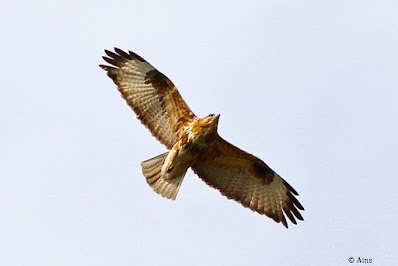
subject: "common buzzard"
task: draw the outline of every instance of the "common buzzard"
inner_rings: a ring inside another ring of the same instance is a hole
[[[203,118],[198,118],[189,108],[172,82],[164,75],[138,55],[130,51],[127,53],[115,47],[115,52],[105,50],[106,56],[102,58],[112,66],[100,65],[117,86],[122,96],[134,111],[138,118],[169,151],[141,163],[143,173],[147,182],[155,192],[169,199],[175,199],[183,179],[189,167],[205,182],[210,186],[219,190],[221,194],[240,203],[245,207],[271,218],[276,222],[280,222],[287,228],[286,215],[292,223],[296,224],[296,219],[304,220],[298,209],[305,210],[294,195],[299,195],[292,187],[260,159],[232,145],[219,136],[217,132],[219,115],[211,114]]]

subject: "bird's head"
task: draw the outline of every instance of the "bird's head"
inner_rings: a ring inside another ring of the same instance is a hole
[[[206,132],[205,134],[209,134],[212,133],[217,132],[218,123],[220,115],[218,114],[211,114],[205,117],[200,120],[200,125],[202,129],[202,130]]]

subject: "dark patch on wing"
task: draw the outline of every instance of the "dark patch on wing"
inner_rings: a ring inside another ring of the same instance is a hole
[[[151,83],[153,87],[157,90],[158,93],[163,93],[169,89],[173,88],[174,86],[174,84],[163,74],[157,70],[155,69],[152,70],[147,72],[145,78],[145,83],[147,84]]]
[[[268,185],[269,184],[273,181],[275,173],[274,172],[271,168],[259,159],[258,159],[254,161],[252,165],[253,165],[254,175],[261,180],[264,185]]]
[[[198,144],[193,144],[192,142],[188,142],[185,147],[189,153],[190,152],[192,154],[199,155],[203,153],[207,148],[208,147]]]

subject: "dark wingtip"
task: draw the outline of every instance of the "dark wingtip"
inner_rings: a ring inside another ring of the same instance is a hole
[[[128,51],[129,55],[134,59],[136,59],[142,62],[146,62],[146,60],[142,58],[142,57],[131,51]]]
[[[115,52],[120,55],[128,59],[132,59],[129,54],[120,49],[116,47],[114,47]]]
[[[284,222],[282,221],[283,226],[287,229],[288,229],[288,225],[286,221]]]
[[[297,223],[294,217],[290,211],[288,207],[289,206],[284,205],[283,208],[283,210],[286,215],[293,224],[297,224]]]
[[[294,194],[294,195],[299,196],[299,195],[295,189],[288,183],[283,179],[283,183],[288,189],[289,190]]]
[[[296,218],[303,221],[304,219],[298,210],[293,206],[292,205],[291,210],[292,212]]]
[[[304,208],[298,200],[295,204],[300,210],[304,211],[305,209]]]
[[[115,57],[111,58],[103,56],[103,58],[102,56],[103,60],[110,64],[118,67],[120,66],[122,62],[116,59]]]
[[[112,58],[117,58],[118,57],[117,54],[116,54],[113,52],[108,50],[104,50],[107,56],[111,57]]]
[[[288,224],[286,220],[286,219],[282,213],[281,214],[281,219],[280,219],[283,225],[287,228],[288,228]]]
[[[107,56],[106,58],[104,55],[103,59],[107,62],[118,67],[120,63],[127,61],[125,60],[136,60],[147,63],[147,61],[143,59],[143,58],[131,51],[126,52],[119,48],[115,47],[114,48],[115,52],[105,49],[104,50],[104,51]]]

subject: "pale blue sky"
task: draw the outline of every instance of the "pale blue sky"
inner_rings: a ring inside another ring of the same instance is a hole
[[[372,258],[373,265],[392,265],[398,261],[397,207],[398,165],[398,2],[390,1],[149,1],[6,1],[0,3],[0,22],[2,63],[0,67],[0,163],[0,265],[350,265],[348,257]],[[209,187],[191,172],[187,174],[176,201],[167,200],[152,192],[141,173],[140,162],[166,151],[140,123],[121,97],[115,86],[98,65],[102,63],[103,50],[115,46],[138,53],[170,78],[178,87],[183,97],[198,116],[221,112],[219,134],[230,142],[262,159],[292,185],[300,194],[299,199],[306,209],[303,213],[305,221],[288,229],[221,196],[219,192]]]

